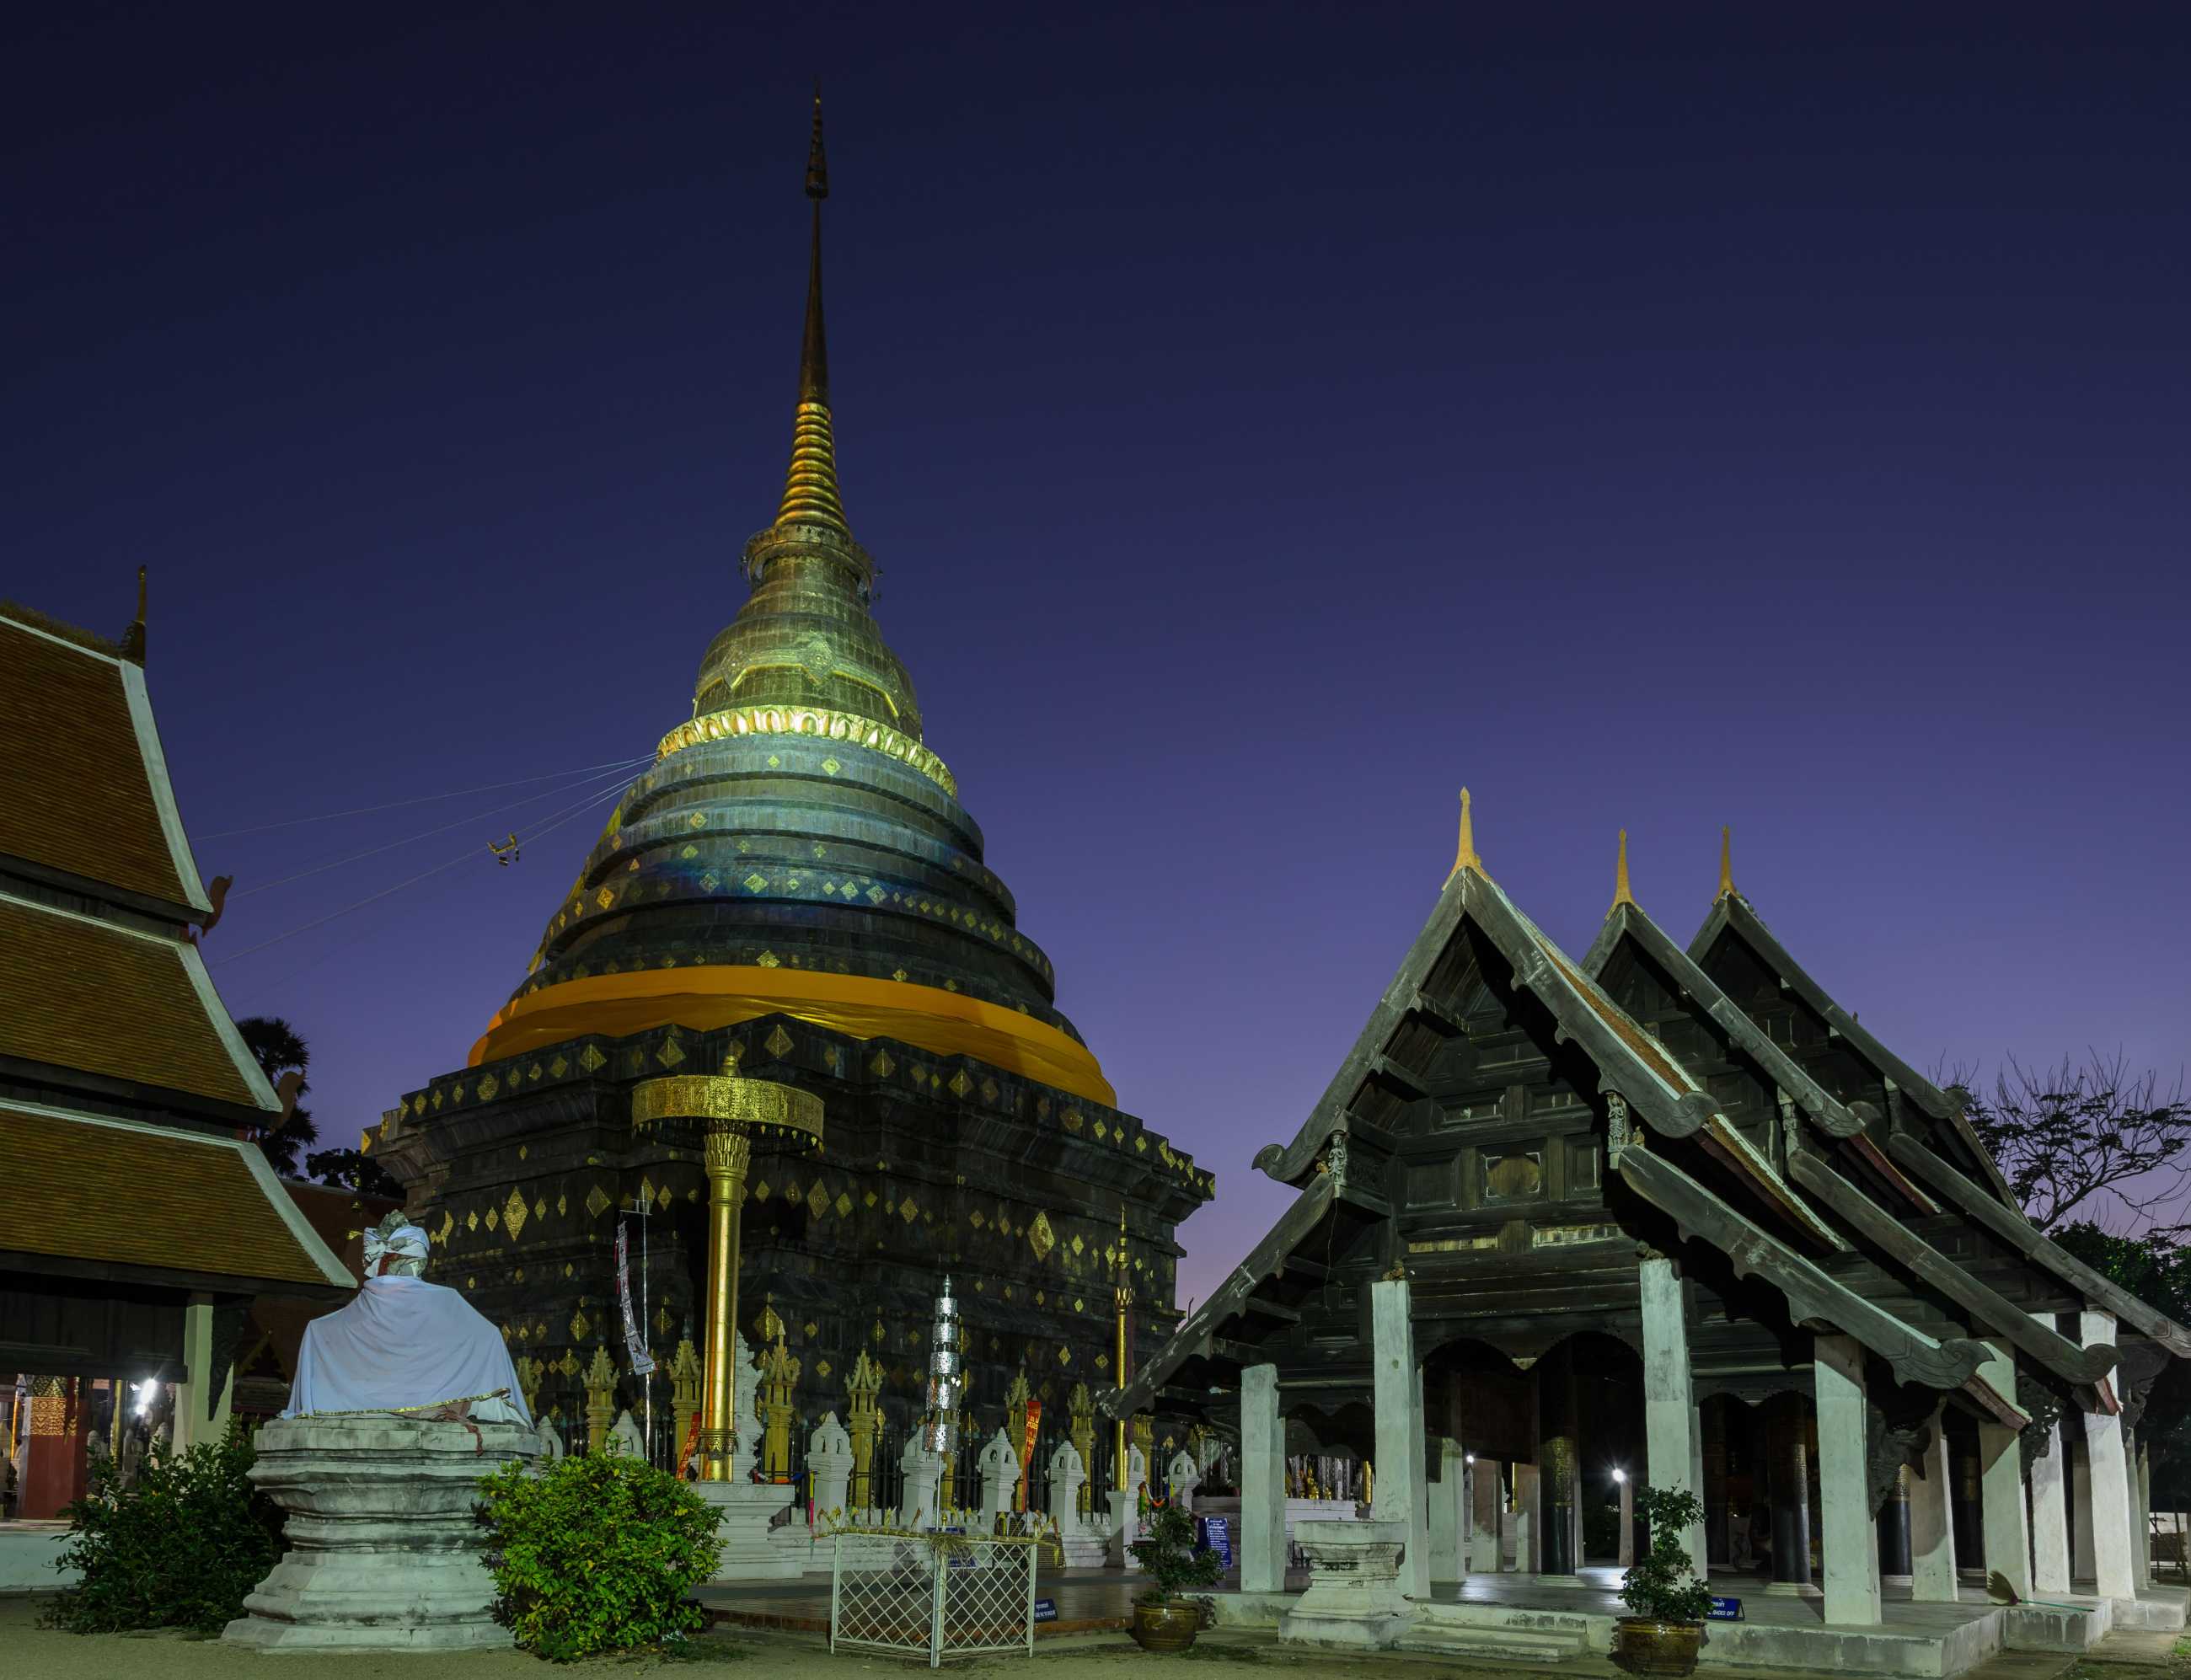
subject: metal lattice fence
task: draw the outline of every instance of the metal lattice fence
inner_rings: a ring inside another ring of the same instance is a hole
[[[997,1651],[1033,1649],[1037,1547],[1028,1539],[843,1530],[835,1535],[830,1630],[831,1649],[866,1649],[926,1659],[931,1669],[948,1658]]]

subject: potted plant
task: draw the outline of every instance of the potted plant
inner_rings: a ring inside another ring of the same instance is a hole
[[[1168,1502],[1152,1510],[1147,1535],[1131,1543],[1130,1550],[1154,1585],[1136,1598],[1131,1636],[1147,1651],[1181,1652],[1194,1643],[1203,1613],[1203,1602],[1184,1596],[1183,1588],[1214,1586],[1222,1573],[1222,1562],[1214,1552],[1195,1550],[1194,1521],[1188,1511]]]
[[[1687,1676],[1694,1671],[1711,1597],[1707,1584],[1695,1575],[1684,1542],[1687,1531],[1704,1518],[1704,1506],[1695,1494],[1686,1490],[1644,1487],[1637,1491],[1635,1507],[1648,1526],[1651,1541],[1646,1557],[1625,1572],[1619,1595],[1631,1614],[1618,1620],[1613,1660],[1621,1668],[1638,1676]]]

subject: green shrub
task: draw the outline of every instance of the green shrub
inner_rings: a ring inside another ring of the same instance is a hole
[[[1625,1572],[1619,1595],[1634,1615],[1666,1621],[1697,1621],[1704,1619],[1711,1598],[1708,1586],[1696,1576],[1686,1545],[1687,1531],[1705,1516],[1703,1504],[1695,1494],[1686,1490],[1644,1487],[1637,1490],[1634,1507],[1648,1524],[1651,1541],[1646,1557]]]
[[[224,1439],[143,1464],[134,1485],[123,1490],[111,1463],[95,1469],[89,1495],[63,1510],[72,1527],[57,1566],[81,1571],[82,1584],[64,1592],[43,1614],[47,1625],[83,1634],[176,1626],[209,1635],[244,1614],[243,1599],[272,1569],[280,1557],[282,1517],[278,1507],[252,1487],[246,1474],[256,1456],[240,1422],[232,1423]]]
[[[515,1461],[482,1480],[478,1521],[489,1531],[485,1561],[498,1586],[497,1619],[512,1630],[518,1645],[556,1662],[680,1639],[704,1625],[704,1615],[686,1596],[717,1567],[719,1513],[680,1479],[627,1456],[609,1453],[568,1456],[537,1473]]]
[[[1181,1599],[1185,1587],[1212,1586],[1222,1576],[1222,1564],[1215,1552],[1195,1550],[1195,1523],[1190,1513],[1175,1504],[1166,1504],[1152,1513],[1147,1537],[1130,1542],[1132,1552],[1154,1585],[1138,1597],[1140,1602],[1168,1604]]]

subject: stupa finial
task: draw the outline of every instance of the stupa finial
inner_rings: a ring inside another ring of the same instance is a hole
[[[1619,830],[1616,866],[1616,887],[1611,909],[1617,909],[1622,906],[1638,907],[1631,892],[1628,859],[1626,830]]]
[[[805,191],[813,202],[809,275],[792,456],[776,525],[802,525],[825,526],[850,536],[838,485],[828,393],[828,364],[822,286],[822,203],[828,191],[821,98],[817,81]]]
[[[1461,809],[1457,849],[1452,873],[1456,875],[1465,867],[1482,871],[1482,861],[1476,848],[1473,832],[1471,795],[1465,786],[1459,794]]]
[[[1731,856],[1731,826],[1723,826],[1720,863],[1719,883],[1715,901],[1735,895],[1736,892],[1732,874]]]

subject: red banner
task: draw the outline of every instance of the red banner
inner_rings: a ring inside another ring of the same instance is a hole
[[[679,1457],[676,1473],[680,1479],[684,1478],[697,1448],[701,1429],[701,1416],[696,1412],[690,1422],[686,1436]]]
[[[1032,1457],[1037,1438],[1043,1405],[1039,1399],[1031,1399],[1028,1402],[1022,1449],[1019,1507],[1022,1510],[1028,1508],[1028,1490],[1032,1470]]]

